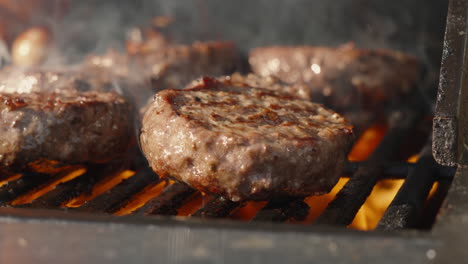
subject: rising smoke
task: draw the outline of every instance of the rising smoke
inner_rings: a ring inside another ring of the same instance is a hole
[[[32,23],[45,25],[53,30],[55,41],[55,55],[49,60],[49,64],[75,64],[91,53],[105,53],[110,47],[123,52],[125,35],[132,27],[147,24],[152,17],[163,15],[172,17],[176,20],[171,27],[170,38],[177,42],[191,42],[195,40],[233,40],[245,54],[251,48],[264,45],[338,45],[352,41],[359,47],[368,48],[391,48],[414,54],[424,62],[428,70],[428,82],[437,83],[438,71],[440,63],[447,1],[431,0],[392,1],[384,0],[336,0],[332,1],[314,0],[239,0],[235,1],[209,0],[91,0],[69,1],[69,5],[64,12],[58,3],[68,0],[53,0],[57,3],[52,9],[61,15],[39,12],[32,18]]]

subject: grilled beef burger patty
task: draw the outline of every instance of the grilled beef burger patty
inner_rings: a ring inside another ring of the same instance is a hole
[[[372,50],[358,49],[349,44],[337,48],[306,46],[276,46],[255,48],[250,53],[249,62],[253,71],[262,76],[274,76],[287,83],[300,83],[308,85],[309,93],[302,90],[295,94],[299,97],[323,103],[342,114],[348,115],[357,123],[363,114],[380,113],[384,104],[400,98],[411,91],[415,87],[421,69],[419,62],[415,57],[395,51],[387,50]],[[276,88],[282,89],[281,85]]]
[[[23,169],[27,164],[43,160],[58,161],[67,164],[93,162],[103,162],[117,157],[124,154],[129,145],[132,133],[130,107],[122,97],[112,92],[99,92],[91,91],[87,92],[67,91],[68,92],[54,93],[36,92],[20,94],[16,93],[0,93],[0,170],[10,170]]]
[[[235,45],[230,42],[196,42],[190,45],[178,44],[168,44],[156,47],[153,49],[144,49],[135,51],[131,54],[122,54],[111,52],[102,56],[91,56],[87,58],[85,64],[91,67],[95,67],[112,71],[121,76],[138,76],[141,80],[150,82],[153,91],[158,91],[169,88],[182,89],[191,81],[204,75],[218,76],[232,73],[240,63],[240,55]]]
[[[343,168],[349,146],[353,137],[352,128],[340,115],[317,104],[280,94],[270,90],[239,85],[235,85],[229,81],[219,81],[204,77],[201,81],[183,90],[168,89],[158,93],[144,116],[141,137],[142,149],[154,171],[161,176],[170,176],[204,192],[219,194],[234,201],[249,199],[264,199],[278,195],[304,196],[329,192],[336,183]]]
[[[0,93],[22,93],[43,92],[47,93],[78,92],[98,91],[105,92],[109,92],[113,91],[123,96],[134,108],[138,109],[147,103],[148,99],[153,95],[147,85],[130,77],[123,76],[103,68],[79,67],[70,67],[59,69],[51,69],[38,67],[25,69],[20,67],[11,66],[0,70]]]

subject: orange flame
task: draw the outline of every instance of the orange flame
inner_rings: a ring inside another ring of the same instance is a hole
[[[407,162],[410,163],[416,163],[418,161],[419,157],[419,155],[417,154],[416,154],[412,155],[412,156],[408,158]]]
[[[0,187],[4,186],[6,184],[11,181],[13,181],[20,178],[23,175],[19,174],[15,174],[10,176],[9,176],[5,179],[1,181],[0,182]]]
[[[356,142],[348,156],[348,161],[361,161],[366,160],[369,156],[375,149],[383,138],[388,129],[388,126],[384,124],[375,124],[366,130]]]
[[[376,185],[367,199],[356,215],[349,227],[361,230],[373,230],[398,191],[405,180],[381,180]],[[388,128],[385,124],[375,124],[365,131],[362,135],[356,142],[348,157],[349,161],[361,161],[366,160],[375,149],[383,138]],[[341,178],[331,192],[327,194],[319,196],[311,196],[306,198],[305,201],[310,207],[310,211],[308,217],[302,223],[310,223],[320,215],[334,198],[338,192],[342,189],[349,179],[345,178]],[[413,155],[408,162],[417,162],[417,155]]]
[[[80,176],[86,172],[86,168],[79,168],[77,169],[65,174],[65,176],[58,179],[46,185],[39,189],[36,189],[21,196],[14,200],[11,204],[12,205],[18,205],[30,203],[36,199],[49,192],[53,190],[57,185],[74,179]]]
[[[309,215],[307,217],[303,222],[304,223],[310,223],[318,217],[325,209],[329,203],[333,200],[336,195],[344,186],[348,181],[350,179],[346,178],[340,178],[340,179],[333,189],[328,193],[323,195],[317,196],[310,196],[305,199],[304,202],[309,205],[310,209],[309,211]]]
[[[189,216],[196,212],[198,210],[208,202],[213,199],[213,197],[200,192],[196,192],[196,193],[191,196],[193,197],[190,197],[188,202],[178,209],[178,216]]]
[[[234,219],[248,221],[252,219],[262,208],[266,206],[267,202],[265,201],[249,201],[244,206],[240,208],[235,212],[231,215],[231,219]]]
[[[91,193],[84,193],[77,197],[72,200],[65,205],[68,207],[78,207],[82,205],[86,202],[93,199],[103,193],[109,190],[124,180],[129,178],[135,174],[135,172],[130,170],[126,170],[110,177],[106,177],[95,185]]]
[[[166,181],[161,181],[161,182],[147,186],[146,188],[139,193],[134,196],[131,201],[129,201],[127,205],[116,212],[115,215],[120,216],[127,215],[145,205],[148,201],[157,196],[161,193],[168,184],[168,182]]]
[[[352,223],[348,226],[355,229],[364,230],[371,230],[375,228],[402,185],[404,180],[401,179],[397,180],[382,180],[378,182],[367,199],[358,212]]]

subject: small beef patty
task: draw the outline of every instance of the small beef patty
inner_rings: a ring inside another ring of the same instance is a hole
[[[58,93],[74,91],[79,92],[95,91],[106,92],[114,91],[123,96],[136,109],[143,107],[154,94],[149,87],[149,83],[145,83],[128,76],[120,75],[113,71],[108,70],[104,68],[90,67],[79,65],[79,67],[49,68],[40,67],[24,68],[12,66],[4,68],[0,71],[0,93],[30,93],[35,92]]]
[[[141,137],[142,149],[153,170],[161,176],[170,176],[204,192],[218,194],[234,201],[249,199],[264,199],[274,196],[288,195],[293,196],[304,196],[329,192],[340,177],[353,136],[352,129],[340,115],[317,104],[287,96],[265,89],[236,85],[229,81],[218,81],[208,77],[184,90],[167,89],[158,93],[144,116]]]
[[[93,91],[102,91],[106,92],[113,91],[124,94],[122,90],[127,88],[122,86],[123,78],[109,71],[105,71],[96,69],[81,67],[68,67],[60,69],[51,69],[38,67],[34,68],[24,68],[13,66],[4,68],[0,72],[0,93],[20,93],[43,92],[53,92],[58,93],[72,91],[82,92]],[[136,87],[132,90],[136,93]]]
[[[68,91],[59,93],[34,92],[21,94],[17,93],[0,93],[0,170],[9,171],[22,170],[30,163],[45,160],[57,161],[64,164],[83,163],[100,163],[124,155],[132,139],[132,126],[131,107],[121,96],[112,92],[100,92],[90,91],[86,92]]]
[[[204,75],[216,76],[233,73],[240,63],[240,57],[239,52],[234,44],[230,42],[196,42],[192,44],[169,44],[158,47],[151,50],[138,50],[130,54],[120,54],[112,51],[105,55],[101,56],[89,56],[85,62],[88,67],[104,69],[115,72],[118,76],[125,76],[139,79],[143,81],[151,82],[151,89],[156,92],[167,88],[182,89],[191,81]]]

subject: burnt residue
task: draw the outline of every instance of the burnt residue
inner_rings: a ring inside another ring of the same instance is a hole
[[[408,175],[405,181],[377,226],[378,229],[391,230],[397,230],[407,228],[414,228],[420,226],[421,218],[423,212],[424,204],[437,177],[437,164],[432,156],[431,146],[432,147],[430,140],[419,154],[419,159],[415,167]]]
[[[432,149],[435,160],[440,164],[448,166],[455,166],[457,161],[457,152],[458,128],[457,119],[454,117],[438,117],[438,116],[433,119],[433,140]]]
[[[146,205],[138,209],[135,213],[147,215],[151,214],[156,215],[177,215],[177,209],[196,191],[187,185],[182,183],[174,183],[168,187],[158,196],[146,203]]]

